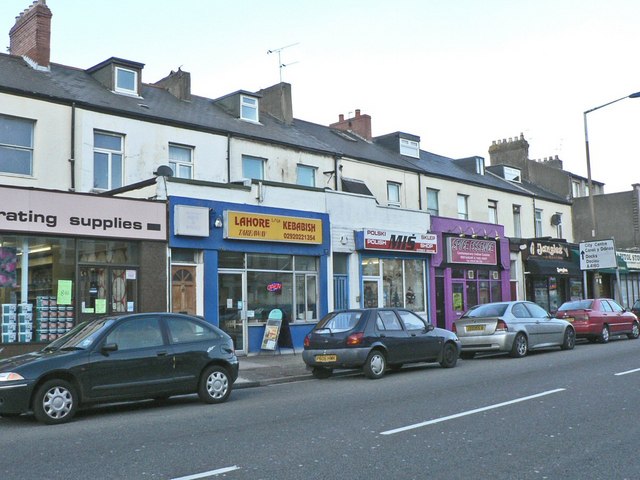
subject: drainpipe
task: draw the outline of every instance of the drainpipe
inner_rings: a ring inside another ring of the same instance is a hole
[[[76,118],[75,120],[76,112],[76,103],[72,101],[71,110],[71,120],[70,143],[70,159],[69,157],[71,180],[70,191],[75,191],[75,126]]]
[[[341,156],[335,155],[334,158],[334,190],[337,191],[339,190],[339,181],[338,177],[339,173],[338,167],[339,169],[338,162]]]
[[[421,175],[422,174],[418,173],[418,177],[419,193],[418,197],[419,203],[419,209],[421,212],[422,208],[422,192],[421,179]]]
[[[230,174],[231,162],[230,157],[231,137],[231,133],[227,133],[227,151],[226,155],[227,167],[227,182],[225,183],[230,183]]]

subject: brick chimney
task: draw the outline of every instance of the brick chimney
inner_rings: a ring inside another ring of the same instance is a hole
[[[369,141],[373,140],[372,139],[371,120],[371,116],[366,114],[362,116],[360,109],[355,109],[355,117],[350,118],[345,120],[343,113],[339,115],[339,121],[328,126],[328,127],[346,131],[350,131]]]
[[[13,55],[26,57],[33,64],[34,68],[48,69],[50,61],[50,49],[51,23],[52,13],[46,4],[46,0],[35,0],[30,7],[26,9],[16,18],[16,22],[9,32],[10,42],[9,53]]]

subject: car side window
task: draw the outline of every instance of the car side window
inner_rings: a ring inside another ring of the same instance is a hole
[[[410,331],[426,331],[427,327],[426,323],[419,317],[411,312],[407,311],[399,311],[400,318],[404,324],[406,329]]]
[[[607,302],[610,306],[614,312],[623,312],[623,308],[618,304],[614,301],[609,300]]]
[[[602,300],[604,301],[600,301],[601,309],[604,312],[612,312],[613,310],[609,302]]]
[[[177,317],[168,317],[167,322],[170,338],[172,343],[185,343],[206,340],[218,339],[220,336],[216,331],[201,323],[187,318]]]
[[[530,316],[534,318],[548,318],[549,316],[548,312],[545,309],[534,303],[528,303],[524,305],[529,312],[530,312]]]
[[[513,305],[512,309],[512,313],[514,317],[519,318],[527,318],[531,316],[532,316],[525,306],[521,303],[517,303]]]
[[[119,351],[132,349],[154,347],[163,345],[164,343],[158,317],[144,317],[125,321],[117,326],[107,336],[105,343],[116,343]]]
[[[402,330],[402,327],[396,315],[393,311],[379,311],[378,313],[379,317],[382,321],[386,330]]]

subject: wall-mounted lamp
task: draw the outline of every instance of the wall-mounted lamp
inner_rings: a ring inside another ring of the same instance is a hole
[[[221,216],[218,216],[215,218],[214,225],[217,228],[222,228],[223,224],[223,221]]]

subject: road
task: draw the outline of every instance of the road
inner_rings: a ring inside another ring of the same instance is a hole
[[[151,402],[105,406],[80,412],[73,423],[53,427],[37,424],[31,416],[0,420],[0,479],[66,479],[330,479],[636,479],[640,477],[638,404],[640,400],[640,341],[620,339],[605,345],[580,343],[573,351],[548,350],[518,360],[498,355],[459,362],[453,370],[425,364],[390,373],[376,382],[357,375],[236,390],[227,404],[210,406],[199,403],[195,396],[174,398],[162,405]]]

